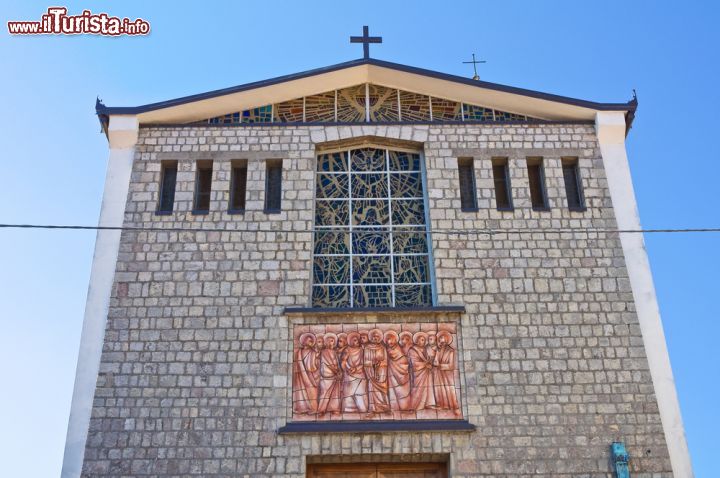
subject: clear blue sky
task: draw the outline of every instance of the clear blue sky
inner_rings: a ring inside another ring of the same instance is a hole
[[[0,172],[0,223],[97,224],[107,158],[107,144],[93,111],[96,94],[115,107],[143,104],[333,64],[361,56],[361,46],[348,44],[348,36],[360,34],[363,23],[385,39],[382,45],[371,47],[375,58],[471,77],[471,69],[461,63],[474,52],[489,62],[479,70],[484,80],[591,100],[626,102],[636,87],[641,105],[627,144],[642,223],[647,228],[720,227],[719,151],[718,142],[720,12],[714,3],[618,1],[588,2],[479,2],[253,2],[63,2],[73,14],[84,9],[151,21],[152,33],[147,37],[9,37],[6,20],[36,20],[52,2],[4,0],[1,5],[0,60]],[[95,234],[91,232],[0,230],[0,435],[0,463],[4,476],[43,477],[59,475]],[[720,268],[720,234],[648,235],[646,239],[696,476],[717,477],[717,432],[720,428],[720,361],[717,357],[720,332],[718,272]]]

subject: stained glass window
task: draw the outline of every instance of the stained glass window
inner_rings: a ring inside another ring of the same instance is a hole
[[[398,94],[397,90],[377,85],[368,85],[368,97],[370,120],[372,122],[385,122],[398,121]]]
[[[232,113],[208,119],[207,122],[210,124],[229,124],[252,123],[268,123],[272,122],[272,104],[259,107],[253,108],[239,112]]]
[[[431,97],[423,94],[391,88],[374,84],[362,84],[334,91],[329,91],[301,98],[296,98],[273,105],[266,105],[207,119],[202,121],[211,124],[236,124],[280,122],[285,123],[324,122],[357,123],[366,121],[384,123],[401,121],[407,122],[450,121],[492,122],[518,122],[538,119],[517,114],[443,98]]]
[[[331,92],[305,97],[305,122],[335,122],[335,91]]]
[[[365,102],[366,93],[365,84],[343,89],[337,91],[337,120],[340,122],[364,122],[366,118],[365,111],[366,107]]]
[[[280,103],[275,106],[277,121],[284,123],[303,122],[304,103],[303,98],[296,99]]]
[[[468,104],[464,104],[463,107],[464,119],[467,121],[487,121],[491,122],[494,121],[494,117],[493,110],[484,107],[473,105]]]
[[[523,121],[528,120],[526,116],[513,113],[505,112],[495,110],[495,121]]]
[[[462,117],[461,104],[451,100],[432,97],[432,115],[434,121],[461,121]]]
[[[402,121],[430,121],[430,99],[428,96],[405,91],[401,91],[400,94],[401,116]]]
[[[421,156],[419,154],[375,148],[362,148],[318,155],[317,159],[312,303],[314,307],[407,307],[432,305],[431,262],[428,237]]]

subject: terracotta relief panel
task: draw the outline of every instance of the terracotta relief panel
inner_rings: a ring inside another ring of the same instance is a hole
[[[456,323],[378,323],[373,324],[342,324],[296,325],[293,330],[292,413],[293,421],[359,420],[462,419]]]

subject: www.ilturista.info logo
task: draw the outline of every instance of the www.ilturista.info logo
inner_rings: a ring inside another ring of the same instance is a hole
[[[129,35],[147,35],[150,31],[150,23],[140,18],[135,20],[110,16],[105,13],[94,14],[85,9],[80,15],[67,15],[67,7],[50,7],[42,16],[40,21],[7,21],[9,34],[16,35],[69,34],[67,35],[88,34],[112,36]]]

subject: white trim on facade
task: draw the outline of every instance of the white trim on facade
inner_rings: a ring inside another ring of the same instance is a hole
[[[108,311],[120,242],[121,230],[98,230],[88,290],[69,421],[61,477],[73,478],[81,476],[82,466],[97,378],[99,369]],[[99,226],[120,226],[123,222],[138,132],[138,122],[135,116],[111,116],[108,130],[110,148],[105,185],[99,221]]]
[[[675,478],[690,478],[694,476],[680,411],[679,405],[648,258],[642,234],[621,233],[620,237],[651,375],[672,467]],[[624,112],[597,112],[596,117],[596,130],[618,228],[622,230],[641,228],[625,145],[626,124]]]

